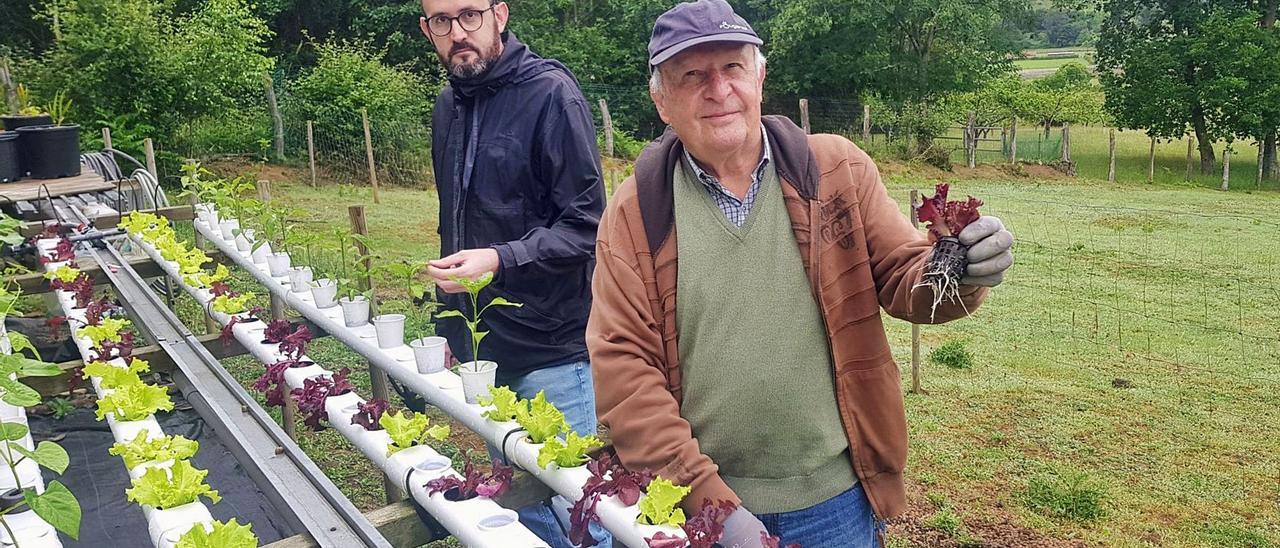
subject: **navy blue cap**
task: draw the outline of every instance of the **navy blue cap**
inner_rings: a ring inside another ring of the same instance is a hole
[[[747,21],[736,14],[726,0],[699,0],[680,4],[661,15],[655,23],[648,46],[650,67],[657,66],[690,47],[706,43],[725,42],[762,45],[762,41]]]

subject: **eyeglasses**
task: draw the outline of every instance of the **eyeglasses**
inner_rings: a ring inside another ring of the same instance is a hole
[[[428,19],[428,27],[432,34],[438,36],[447,36],[452,30],[455,19],[464,31],[469,32],[473,32],[481,28],[484,20],[483,17],[484,13],[494,9],[492,5],[491,7],[483,10],[465,10],[455,17],[444,15],[437,15]]]

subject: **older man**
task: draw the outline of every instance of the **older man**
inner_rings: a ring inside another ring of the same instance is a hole
[[[943,304],[931,315],[932,291],[917,285],[933,244],[910,225],[886,192],[872,159],[847,139],[830,135],[809,136],[785,118],[760,116],[765,64],[757,34],[724,0],[701,0],[679,5],[657,19],[649,45],[652,99],[670,130],[647,149],[606,210],[599,231],[593,305],[587,332],[600,415],[625,466],[648,470],[692,488],[684,509],[695,513],[705,501],[728,501],[741,506],[726,522],[724,546],[759,546],[761,530],[807,547],[875,546],[881,521],[905,509],[906,426],[899,377],[880,318],[880,309],[909,322],[948,321],[974,311],[1012,263],[1012,237],[996,218],[982,218],[959,236],[970,247],[968,273],[959,302]]]

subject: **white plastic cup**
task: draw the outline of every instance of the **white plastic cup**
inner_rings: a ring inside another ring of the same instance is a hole
[[[445,370],[447,339],[433,336],[434,337],[426,337],[415,340],[410,343],[418,371],[422,374],[431,374],[440,372]]]
[[[344,323],[345,327],[359,327],[368,323],[370,311],[368,302],[366,298],[362,296],[356,296],[354,299],[345,297],[339,300],[339,304],[342,310]]]
[[[461,377],[466,404],[478,404],[478,397],[489,394],[489,388],[493,387],[496,379],[497,362],[483,360],[476,362],[465,362],[459,367],[458,372]]]
[[[386,349],[399,347],[403,345],[404,333],[404,326],[406,319],[405,314],[383,314],[373,318],[372,322],[374,325],[378,344],[380,348]]]
[[[311,284],[311,292],[317,308],[322,309],[328,309],[337,306],[336,296],[338,287],[334,281],[326,278],[317,280]]]
[[[268,256],[267,260],[270,276],[278,278],[288,276],[290,269],[290,258],[288,254],[283,252],[277,252]]]

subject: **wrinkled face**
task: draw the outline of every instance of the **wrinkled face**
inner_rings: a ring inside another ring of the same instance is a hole
[[[660,65],[662,83],[659,89],[650,91],[662,120],[672,126],[686,147],[700,160],[713,161],[737,153],[760,133],[762,90],[766,71],[762,68],[757,70],[755,49],[751,45],[712,43],[690,48]]]
[[[453,77],[463,79],[474,78],[487,72],[494,64],[502,53],[501,34],[506,28],[509,12],[505,1],[491,6],[489,0],[422,0],[424,17],[420,18],[420,26],[423,33],[433,44],[442,63]]]

